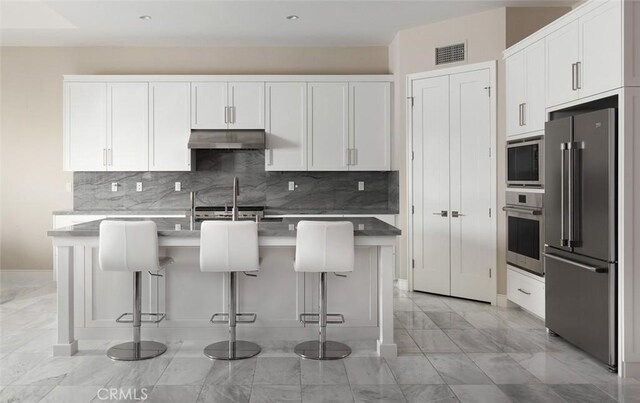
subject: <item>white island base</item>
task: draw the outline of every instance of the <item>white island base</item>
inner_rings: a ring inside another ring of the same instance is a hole
[[[78,351],[77,339],[127,340],[132,337],[132,325],[116,323],[115,319],[123,313],[133,311],[133,277],[131,273],[103,272],[98,265],[98,236],[52,236],[53,244],[57,248],[58,314],[58,335],[53,350],[54,356],[70,356]],[[159,236],[160,256],[171,256],[175,262],[159,273],[164,277],[155,277],[143,272],[143,312],[166,312],[166,319],[158,324],[143,324],[142,338],[148,340],[203,340],[218,341],[227,339],[227,325],[208,322],[213,313],[226,312],[227,282],[223,273],[202,273],[199,269],[199,237],[177,236]],[[302,312],[317,312],[319,274],[294,273],[295,237],[259,236],[261,267],[257,277],[238,275],[238,312],[252,312],[258,314],[255,324],[238,324],[238,339],[267,343],[275,341],[306,341],[317,337],[317,325],[300,323],[298,319]],[[345,324],[328,326],[328,338],[337,341],[377,341],[377,353],[383,357],[397,357],[397,348],[393,338],[393,250],[396,236],[356,236],[355,270],[346,277],[328,276],[328,309],[330,313],[343,313]]]

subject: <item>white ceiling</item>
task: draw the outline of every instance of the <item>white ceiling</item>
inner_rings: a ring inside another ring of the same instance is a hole
[[[312,1],[308,0],[286,1],[265,0],[255,1],[232,0],[186,1],[144,1],[136,0],[114,1],[56,1],[24,0],[16,1],[0,0],[0,43],[5,46],[365,46],[388,45],[399,30],[504,6],[565,6],[573,1],[513,0],[430,1],[425,0],[406,1],[402,0],[380,1],[367,0],[345,1]],[[300,20],[290,21],[284,18],[293,14],[300,16]],[[150,15],[153,19],[146,21],[138,18],[142,15]]]

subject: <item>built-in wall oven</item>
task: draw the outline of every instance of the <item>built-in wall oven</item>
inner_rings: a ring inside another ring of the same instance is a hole
[[[543,256],[544,234],[543,203],[543,193],[506,191],[506,204],[503,208],[507,217],[507,251],[506,255],[508,264],[541,276],[544,275]]]
[[[543,138],[537,138],[535,139],[512,141],[507,144],[507,153],[506,157],[507,163],[507,186],[518,187],[535,187],[542,188],[544,183],[544,173]]]

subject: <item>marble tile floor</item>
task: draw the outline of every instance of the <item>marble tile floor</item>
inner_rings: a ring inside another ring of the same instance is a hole
[[[640,402],[640,380],[621,379],[607,371],[604,366],[560,339],[547,335],[542,321],[518,309],[507,309],[474,302],[395,289],[395,334],[400,356],[394,359],[381,359],[375,356],[374,343],[355,343],[353,356],[339,361],[319,362],[299,359],[292,351],[294,343],[265,343],[262,354],[256,358],[233,362],[211,361],[201,354],[206,341],[168,342],[168,353],[155,359],[132,363],[111,361],[104,354],[107,347],[118,341],[106,340],[79,341],[80,352],[74,357],[52,357],[51,348],[55,335],[55,283],[32,287],[4,287],[0,292],[0,402],[98,402],[102,401],[165,402],[488,402]]]

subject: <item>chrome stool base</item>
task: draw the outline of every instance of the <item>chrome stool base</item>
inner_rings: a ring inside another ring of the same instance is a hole
[[[126,342],[109,348],[106,355],[113,360],[122,361],[136,361],[154,358],[166,352],[167,348],[165,344],[153,341],[142,341],[138,342]]]
[[[236,360],[249,358],[255,356],[260,353],[261,347],[255,343],[241,340],[233,342],[227,340],[208,345],[204,350],[204,354],[211,359],[224,360]]]
[[[333,360],[345,358],[351,354],[351,350],[350,347],[342,343],[333,341],[325,341],[322,349],[320,348],[321,344],[318,340],[310,340],[296,345],[294,352],[301,357],[306,359],[321,360]]]

